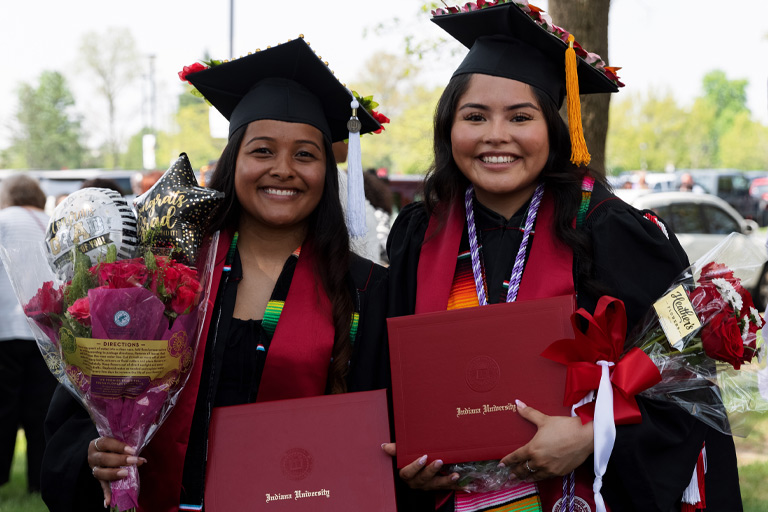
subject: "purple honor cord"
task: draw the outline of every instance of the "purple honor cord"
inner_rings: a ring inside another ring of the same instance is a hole
[[[528,211],[524,227],[523,238],[517,253],[514,266],[511,274],[506,301],[511,302],[515,301],[518,293],[525,264],[525,257],[528,243],[537,215],[544,189],[544,185],[540,182],[534,193]],[[487,305],[484,278],[480,262],[478,241],[473,209],[473,202],[474,188],[471,183],[467,188],[465,194],[465,205],[471,261],[479,306]]]

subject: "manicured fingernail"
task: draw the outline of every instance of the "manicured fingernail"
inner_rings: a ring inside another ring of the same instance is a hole
[[[138,463],[139,462],[139,458],[134,456],[130,456],[126,458],[126,463],[130,465],[134,465]]]
[[[459,480],[460,477],[459,474],[453,474],[450,479],[455,482],[455,481]]]
[[[104,506],[105,510],[107,507],[107,503],[105,498],[104,502]]]
[[[146,459],[142,457],[138,458],[141,460],[143,464],[146,464],[148,462],[147,459]]]
[[[440,469],[443,465],[443,461],[439,459],[433,462],[433,467],[436,469]]]
[[[117,472],[117,476],[123,478],[127,476],[128,476],[128,470],[126,469],[121,469]]]
[[[519,410],[520,409],[524,409],[528,406],[525,403],[517,399],[516,398],[515,402]]]
[[[133,447],[129,446],[125,446],[124,451],[124,452],[129,454],[132,455],[136,455],[136,451]]]
[[[381,449],[385,449],[383,448],[385,447],[387,443],[382,443],[381,445]]]
[[[497,466],[499,468],[503,468],[507,466],[503,463],[503,462],[499,462]]]
[[[420,465],[424,465],[426,462],[428,457],[427,455],[423,455],[422,457],[418,459],[418,464]]]

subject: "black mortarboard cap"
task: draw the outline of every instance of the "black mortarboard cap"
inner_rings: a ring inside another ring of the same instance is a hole
[[[470,3],[461,8],[438,9],[431,20],[471,50],[455,72],[453,76],[477,73],[517,80],[543,90],[560,108],[564,98],[568,98],[568,114],[572,151],[571,162],[578,165],[587,165],[590,159],[583,133],[579,98],[579,94],[606,93],[617,92],[620,84],[612,69],[606,69],[597,55],[592,55],[595,66],[576,55],[576,47],[585,55],[590,55],[578,46],[572,35],[543,18],[539,9],[528,5],[518,6],[514,0],[498,0],[491,4],[487,2]]]
[[[354,98],[350,91],[336,78],[326,63],[317,56],[302,37],[243,57],[222,63],[200,71],[187,74],[186,79],[230,122],[229,135],[239,128],[253,121],[266,119],[309,124],[319,129],[332,143],[349,138],[348,122],[352,111],[350,104]],[[380,124],[361,106],[356,114],[362,125],[360,134],[379,130]]]
[[[513,2],[475,10],[436,16],[431,20],[471,50],[453,75],[477,73],[513,79],[537,87],[545,92],[560,106],[566,93],[565,56],[568,44],[540,26],[525,12]],[[604,72],[579,57],[578,62],[578,81],[580,94],[618,92],[617,84],[607,77]]]

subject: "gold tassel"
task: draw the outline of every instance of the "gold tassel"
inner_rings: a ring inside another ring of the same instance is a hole
[[[588,165],[591,159],[584,137],[582,124],[579,91],[577,67],[577,57],[573,46],[574,40],[573,35],[569,35],[568,41],[569,46],[566,52],[566,81],[567,103],[570,136],[572,149],[571,162],[577,165]]]

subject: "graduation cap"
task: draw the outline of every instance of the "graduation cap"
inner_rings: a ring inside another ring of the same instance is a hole
[[[584,141],[580,110],[579,94],[606,93],[617,92],[621,84],[614,73],[617,68],[606,68],[599,56],[585,52],[564,29],[554,26],[537,7],[502,1],[501,2],[468,4],[462,8],[456,7],[434,10],[432,21],[471,50],[452,76],[477,73],[512,79],[534,86],[544,92],[560,107],[564,98],[568,97],[568,111],[572,145],[571,161],[576,164],[589,164],[590,157]]]
[[[251,122],[265,119],[307,124],[316,127],[331,143],[349,139],[348,173],[349,184],[347,216],[348,228],[353,236],[365,235],[363,178],[360,157],[359,135],[381,129],[380,124],[360,105],[351,92],[336,78],[326,62],[322,61],[302,37],[229,61],[211,61],[209,67],[198,64],[186,68],[178,76],[187,81],[230,122],[229,135]]]

